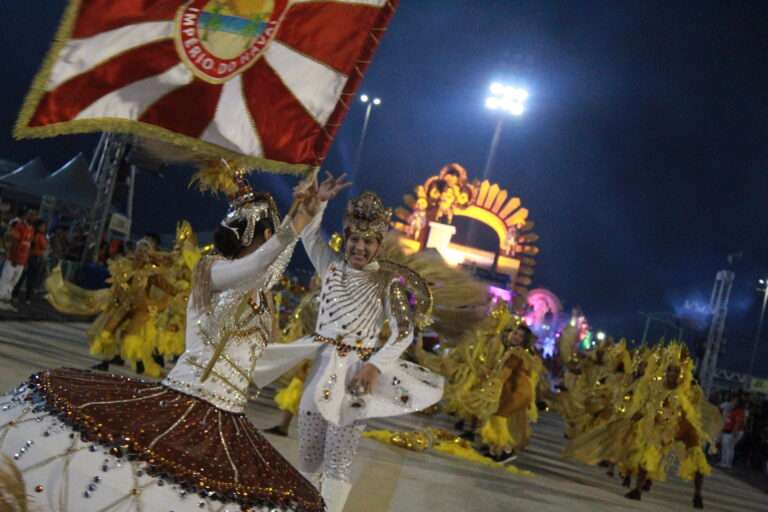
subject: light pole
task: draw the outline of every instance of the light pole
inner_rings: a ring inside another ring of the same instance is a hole
[[[365,94],[360,95],[360,101],[366,105],[366,109],[363,126],[361,131],[361,135],[357,150],[353,171],[356,175],[361,161],[362,153],[367,131],[373,108],[381,106],[382,100],[377,97],[372,98]]]
[[[760,316],[759,317],[758,325],[755,338],[753,344],[752,356],[750,360],[749,371],[748,373],[751,379],[754,368],[754,365],[757,354],[757,350],[762,333],[762,329],[768,303],[768,278],[760,279],[758,281],[759,286],[756,290],[763,293],[763,298]]]
[[[491,170],[500,139],[503,124],[506,116],[510,115],[514,117],[519,117],[523,115],[525,111],[525,104],[529,96],[528,91],[522,88],[506,85],[498,82],[494,82],[489,86],[490,94],[486,99],[485,104],[486,108],[492,111],[498,111],[500,115],[498,119],[491,143],[483,175],[483,179],[487,178]]]

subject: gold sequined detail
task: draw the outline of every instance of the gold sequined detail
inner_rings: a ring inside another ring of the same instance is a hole
[[[398,341],[402,340],[410,333],[412,324],[411,311],[408,301],[408,294],[405,286],[397,282],[391,284],[390,293],[390,310],[397,323],[398,331]]]
[[[351,345],[344,343],[340,337],[337,339],[329,338],[316,333],[314,336],[314,340],[319,343],[335,346],[340,357],[345,357],[351,352],[356,352],[362,361],[366,361],[380,349],[374,347],[368,348],[356,345]]]

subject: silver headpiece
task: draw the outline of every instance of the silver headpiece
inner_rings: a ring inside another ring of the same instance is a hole
[[[238,188],[237,192],[230,198],[230,208],[225,218],[221,223],[222,226],[233,231],[238,238],[242,247],[247,247],[252,243],[255,233],[256,224],[263,219],[270,218],[275,229],[279,226],[280,221],[276,204],[271,195],[267,193],[258,193],[254,191],[248,182],[243,172],[238,172],[234,178]],[[246,226],[242,234],[232,227],[233,222],[245,221]]]

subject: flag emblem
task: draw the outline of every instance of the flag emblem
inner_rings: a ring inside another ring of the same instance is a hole
[[[280,17],[286,6],[288,0],[193,0],[180,8],[176,18],[176,47],[182,60],[196,76],[210,83],[222,83],[239,74],[255,63],[262,51],[275,34]]]

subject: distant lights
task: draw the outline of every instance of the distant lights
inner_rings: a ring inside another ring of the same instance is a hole
[[[380,98],[376,97],[372,98],[368,95],[363,93],[360,97],[360,101],[363,103],[367,103],[371,102],[373,106],[377,106],[381,105],[382,101]]]
[[[525,111],[525,103],[529,96],[528,90],[521,88],[510,86],[497,82],[493,82],[490,86],[491,95],[486,98],[485,106],[490,110],[499,110],[515,116],[521,116]]]

